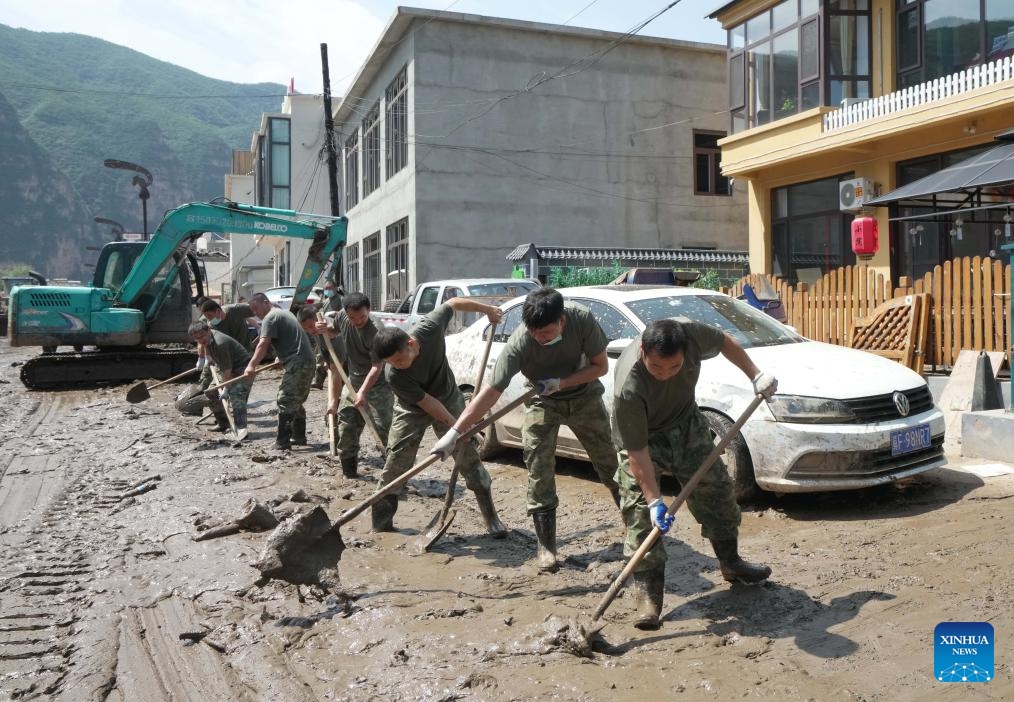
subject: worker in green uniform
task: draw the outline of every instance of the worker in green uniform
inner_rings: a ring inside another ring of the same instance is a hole
[[[216,329],[212,329],[205,320],[199,320],[189,325],[189,334],[205,351],[208,362],[218,368],[223,382],[243,375],[251,357],[250,352],[230,336]],[[243,379],[226,388],[221,388],[217,397],[211,400],[212,409],[219,431],[229,430],[228,418],[222,404],[223,400],[229,402],[237,432],[242,432],[247,426],[247,404],[253,381],[252,379]]]
[[[559,292],[551,288],[541,288],[528,293],[522,308],[522,324],[514,331],[499,355],[489,384],[480,390],[454,425],[434,447],[433,452],[444,455],[456,445],[458,436],[483,417],[507,388],[512,378],[520,371],[540,394],[526,403],[523,427],[524,458],[529,474],[526,511],[532,516],[538,543],[537,562],[540,570],[552,571],[558,568],[556,549],[556,513],[559,502],[555,481],[555,449],[560,425],[568,425],[585,449],[598,476],[619,507],[619,488],[615,480],[618,458],[610,440],[609,416],[602,399],[604,388],[598,379],[608,371],[607,338],[587,308],[565,300]]]
[[[371,315],[371,304],[369,298],[361,292],[354,292],[342,298],[342,310],[336,314],[316,323],[316,332],[341,339],[345,354],[344,361],[348,370],[348,377],[357,395],[351,401],[337,372],[332,374],[331,381],[336,387],[331,388],[330,397],[340,398],[340,402],[330,401],[327,412],[336,416],[337,448],[343,476],[353,477],[357,476],[361,434],[366,424],[359,410],[368,411],[384,444],[380,450],[385,450],[392,420],[394,396],[384,374],[384,363],[374,354],[373,343],[379,330],[385,325]]]
[[[204,302],[200,308],[203,317],[213,329],[225,333],[239,343],[249,354],[253,346],[247,320],[255,315],[249,304],[241,303],[230,304],[223,306],[216,301],[209,299]]]
[[[338,312],[342,309],[342,297],[338,288],[333,280],[327,279],[323,285],[322,299],[316,306],[316,310],[323,314]],[[311,387],[318,389],[323,389],[327,371],[330,361],[329,354],[318,344],[316,350],[316,367],[314,380]]]
[[[412,468],[421,441],[428,426],[439,436],[455,423],[455,417],[465,408],[465,401],[446,358],[444,336],[455,312],[478,312],[486,315],[492,323],[498,323],[503,315],[499,308],[465,298],[453,298],[439,306],[417,323],[410,333],[396,327],[385,327],[378,332],[374,340],[374,355],[387,363],[384,374],[395,395],[394,414],[387,447],[388,452],[380,484],[387,484]],[[505,536],[506,532],[497,515],[490,490],[491,478],[483,466],[473,443],[465,440],[450,452],[468,488],[474,492],[487,531],[497,537]],[[398,495],[387,495],[372,507],[373,531],[391,531],[398,504]]]
[[[306,416],[304,404],[309,394],[315,366],[312,345],[309,337],[291,312],[274,307],[263,293],[256,293],[249,303],[254,314],[261,319],[260,337],[244,374],[253,379],[257,366],[271,347],[283,365],[284,371],[276,398],[278,409],[278,424],[275,448],[289,450],[293,444],[306,445]]]
[[[689,320],[657,319],[644,330],[640,342],[632,342],[617,360],[614,379],[613,439],[619,453],[620,469],[617,474],[622,493],[621,510],[628,529],[623,552],[631,557],[655,525],[664,535],[673,524],[659,487],[660,470],[667,469],[682,485],[688,482],[714,447],[708,423],[695,402],[695,389],[701,370],[701,362],[720,354],[752,380],[754,391],[769,400],[777,390],[777,379],[760,371],[735,339],[720,329]],[[754,584],[764,581],[772,573],[769,567],[745,562],[738,553],[738,530],[741,514],[725,464],[719,458],[687,498],[689,510],[701,525],[701,534],[710,540],[718,558],[722,577],[731,582]],[[638,600],[638,615],[634,626],[651,631],[660,626],[666,556],[663,542],[659,540],[640,562],[632,577]]]

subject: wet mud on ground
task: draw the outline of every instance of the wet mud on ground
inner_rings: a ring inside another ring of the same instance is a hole
[[[322,391],[312,391],[309,405],[311,445],[284,454],[273,450],[275,373],[257,380],[251,399],[251,437],[239,447],[172,408],[177,386],[158,387],[144,404],[128,404],[125,385],[88,391],[28,392],[19,383],[16,364],[35,353],[3,344],[0,356],[0,699],[118,700],[627,700],[660,693],[681,699],[863,700],[1014,699],[1011,589],[1014,477],[979,477],[956,464],[901,484],[861,492],[775,498],[744,515],[741,542],[744,556],[773,566],[773,579],[762,587],[730,586],[720,578],[715,558],[689,514],[682,512],[666,545],[670,556],[661,631],[644,633],[631,627],[632,600],[622,592],[605,615],[606,626],[591,658],[578,657],[561,645],[560,623],[591,614],[623,563],[619,516],[585,464],[561,461],[558,539],[564,566],[555,574],[539,574],[534,565],[535,537],[524,511],[525,474],[518,451],[487,463],[500,516],[512,532],[502,541],[484,535],[475,501],[459,484],[454,525],[429,553],[417,553],[417,538],[440,508],[450,467],[436,465],[411,481],[401,501],[394,533],[370,534],[368,513],[341,527],[345,548],[332,587],[298,586],[276,580],[258,586],[257,562],[271,533],[251,531],[195,542],[202,530],[236,520],[252,497],[280,518],[322,507],[332,521],[370,495],[382,461],[366,434],[360,479],[346,479],[326,454]],[[990,621],[996,633],[996,678],[988,684],[941,684],[933,679],[933,628],[940,621]]]

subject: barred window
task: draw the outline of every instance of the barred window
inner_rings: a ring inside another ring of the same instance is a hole
[[[368,112],[362,123],[362,159],[363,163],[362,174],[362,195],[364,199],[380,186],[380,143],[379,120],[379,101]]]
[[[346,212],[358,203],[359,183],[358,179],[359,173],[359,134],[358,129],[353,131],[350,137],[345,141],[344,150],[344,166],[345,194],[346,200],[345,204]]]
[[[362,291],[370,299],[372,306],[382,310],[381,299],[381,255],[380,232],[378,231],[363,240],[363,282]]]
[[[346,292],[360,291],[360,273],[359,250],[359,242],[346,247],[345,254],[345,280]]]
[[[404,66],[397,76],[386,89],[385,100],[386,177],[388,179],[406,165],[408,152],[407,145],[407,70]]]
[[[409,243],[408,218],[404,218],[386,228],[387,252],[387,300],[402,299],[408,294],[409,277],[408,266]]]

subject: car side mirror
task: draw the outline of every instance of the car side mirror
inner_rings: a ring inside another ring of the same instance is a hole
[[[618,358],[622,353],[634,340],[629,338],[624,338],[620,339],[616,339],[608,343],[606,350],[607,356],[614,358]]]

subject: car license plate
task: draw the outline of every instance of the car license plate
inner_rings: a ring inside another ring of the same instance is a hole
[[[915,427],[891,432],[891,442],[892,456],[896,456],[928,448],[930,448],[932,444],[930,428],[929,424],[922,424]]]

